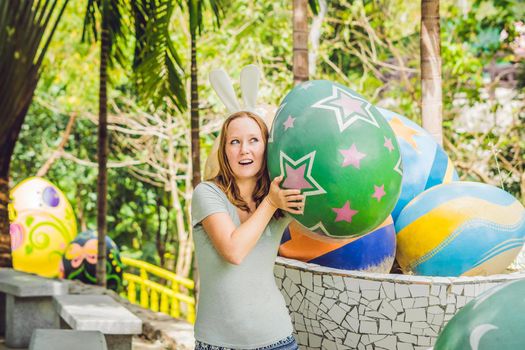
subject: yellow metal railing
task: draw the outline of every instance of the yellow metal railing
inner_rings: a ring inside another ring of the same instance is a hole
[[[189,279],[181,277],[171,272],[149,263],[142,261],[125,257],[121,257],[122,262],[129,267],[136,268],[139,273],[138,275],[127,272],[123,273],[124,285],[126,290],[123,295],[133,304],[140,304],[143,308],[148,308],[156,312],[160,311],[173,317],[180,318],[183,313],[187,321],[191,323],[195,322],[195,298],[181,292],[181,287],[185,288],[188,292],[192,293],[194,289],[194,282]],[[166,285],[150,280],[150,276],[154,276],[158,279],[162,279],[166,281]]]

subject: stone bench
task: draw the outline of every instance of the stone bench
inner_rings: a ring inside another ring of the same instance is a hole
[[[98,331],[82,331],[55,329],[37,329],[33,332],[28,350],[107,350],[106,342],[103,334]]]
[[[132,340],[132,335],[142,334],[142,321],[132,313],[109,296],[103,295],[63,295],[54,297],[55,307],[61,319],[60,324],[60,328],[70,328],[74,330],[84,330],[99,331],[105,335],[106,342],[109,350],[131,350]]]
[[[68,293],[68,283],[41,277],[9,269],[0,269],[0,320],[0,333],[5,332],[5,343],[8,347],[15,348],[26,348],[29,344],[31,335],[36,328],[59,328],[57,321],[56,313],[53,306],[53,301],[52,297],[56,295],[63,295]]]

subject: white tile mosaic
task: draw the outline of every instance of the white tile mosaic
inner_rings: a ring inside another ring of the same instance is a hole
[[[308,336],[308,344],[310,347],[317,348],[321,346],[321,342],[322,340],[321,336],[320,336],[313,334],[310,333]]]
[[[387,301],[383,301],[379,309],[379,313],[383,314],[384,315],[388,318],[392,320],[394,320],[396,317],[398,313],[394,307]]]
[[[330,350],[338,350],[335,342],[327,339],[323,339],[322,342],[321,348],[323,349]]]
[[[427,297],[419,297],[415,298],[413,306],[415,308],[427,307],[429,303],[429,298]]]
[[[421,335],[423,334],[423,330],[421,328],[417,328],[413,326],[411,326],[411,331],[409,332],[413,335]]]
[[[422,321],[426,321],[426,309],[422,308],[417,308],[413,309],[406,309],[405,314],[406,314],[405,319],[406,322]]]
[[[406,343],[397,343],[397,350],[414,350],[414,346],[412,344]]]
[[[472,297],[476,295],[476,285],[468,284],[470,285],[465,285],[464,290],[464,295],[470,297]]]
[[[298,333],[297,331],[297,337],[300,344],[303,344],[308,345],[308,333],[299,331]]]
[[[322,304],[320,305],[326,305],[327,309],[327,311],[332,308],[335,303],[338,300],[325,297],[326,298],[322,298],[321,301]]]
[[[402,300],[401,298],[402,305],[404,309],[408,309],[413,307],[414,305],[414,299],[412,298],[403,298]]]
[[[333,276],[333,279],[334,287],[341,291],[342,291],[345,289],[345,285],[342,277],[340,276]]]
[[[430,314],[436,315],[439,314],[443,314],[444,312],[443,308],[439,306],[430,306],[429,308],[428,306],[427,312]]]
[[[395,349],[406,350],[427,349],[432,346],[445,323],[462,307],[477,295],[492,286],[516,278],[525,276],[501,275],[493,278],[475,277],[448,278],[401,275],[386,275],[329,269],[318,266],[311,268],[312,265],[279,258],[275,270],[276,283],[281,289],[291,315],[299,344],[302,350],[319,349],[357,349],[386,350]]]
[[[340,307],[336,304],[335,303],[329,311],[328,310],[328,315],[329,315],[331,319],[335,321],[335,323],[339,324],[342,322],[346,315],[346,311]]]
[[[393,335],[389,336],[387,336],[380,340],[374,342],[374,345],[386,349],[396,349],[397,337]]]
[[[392,307],[398,312],[402,312],[404,309],[402,305],[402,304],[401,300],[393,300],[389,302]]]
[[[380,319],[379,322],[379,328],[378,333],[381,334],[392,334],[392,322],[393,321]]]
[[[461,308],[466,304],[467,300],[468,299],[464,296],[457,296],[456,306],[457,308]]]
[[[365,280],[360,280],[359,283],[360,288],[362,291],[369,290],[379,291],[380,285],[381,287],[381,282],[377,281]]]
[[[408,285],[404,284],[396,284],[395,286],[395,290],[396,298],[400,299],[401,298],[405,298],[410,297],[410,293]]]
[[[354,292],[359,292],[359,281],[358,279],[350,278],[346,278],[345,277],[344,282],[346,286],[346,290]]]
[[[459,284],[453,284],[451,288],[451,293],[457,295],[462,295],[463,289],[464,286]]]
[[[399,341],[406,343],[417,344],[417,336],[410,334],[404,333],[401,333],[397,334],[397,339],[398,337]]]
[[[355,348],[359,342],[360,340],[361,335],[357,333],[352,332],[348,332],[344,341],[344,344],[352,348]]]
[[[389,282],[382,282],[382,289],[383,289],[385,293],[387,298],[392,299],[392,300],[395,299],[395,288],[393,283]]]
[[[370,338],[368,334],[363,334],[361,338],[361,343],[366,346],[368,346],[371,342]],[[360,333],[362,333],[361,331]]]
[[[370,301],[379,299],[379,290],[363,290],[362,293],[362,297]]]
[[[431,284],[430,294],[433,296],[438,296],[440,291],[440,285],[434,284],[432,286]]]
[[[377,323],[374,321],[361,321],[360,323],[359,332],[363,334],[377,334],[378,330]]]
[[[440,301],[438,297],[434,296],[430,296],[428,299],[429,306],[430,305],[436,305],[440,303]]]
[[[300,272],[299,270],[291,269],[287,269],[286,272],[286,276],[290,278],[290,279],[295,285],[299,285],[301,283]]]
[[[410,294],[411,292],[412,297],[428,297],[430,293],[430,286],[427,284],[422,285],[416,284],[414,284],[409,286]]]
[[[274,276],[275,274],[276,278],[281,279],[284,277],[285,271],[285,267],[281,265],[276,264],[274,270]]]
[[[313,280],[312,273],[309,272],[301,271],[301,285],[305,288],[311,290],[313,289]]]
[[[381,303],[381,300],[375,300],[371,301],[368,305],[368,308],[372,310],[376,311],[378,310]]]
[[[349,326],[351,331],[358,332],[359,330],[359,320],[355,318],[347,316],[345,319]]]
[[[392,328],[394,333],[404,333],[402,332],[409,333],[410,331],[410,327],[411,329],[410,323],[397,321],[392,321]]]

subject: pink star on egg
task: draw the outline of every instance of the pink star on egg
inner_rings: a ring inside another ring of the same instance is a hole
[[[385,135],[384,137],[385,141],[384,143],[384,147],[386,147],[389,151],[390,152],[394,150],[394,145],[393,147],[392,141],[391,139],[386,137]]]
[[[341,166],[344,167],[351,165],[356,168],[360,170],[360,162],[365,156],[366,158],[366,154],[359,152],[356,147],[355,144],[351,144],[353,145],[348,149],[344,150],[339,150],[340,152],[343,156],[344,157],[343,162]]]
[[[377,199],[377,200],[379,203],[382,198],[382,197],[386,195],[386,193],[384,189],[384,185],[379,186],[375,186],[374,184],[374,193],[372,196],[372,197]]]
[[[335,222],[344,221],[351,223],[352,221],[353,216],[357,214],[359,212],[356,210],[351,209],[349,201],[347,201],[343,207],[339,208],[332,208],[332,209],[337,215],[335,221]]]
[[[294,127],[294,122],[296,118],[294,118],[290,115],[289,114],[288,118],[283,124],[285,128],[285,131],[290,128]]]
[[[357,113],[366,116],[367,114],[363,107],[365,103],[361,100],[355,99],[350,96],[346,94],[341,94],[338,99],[330,103],[343,109],[343,116],[346,117],[353,113]]]
[[[286,177],[283,183],[283,187],[287,188],[296,189],[303,189],[308,188],[308,189],[313,187],[305,178],[306,163],[302,165],[295,169],[290,166],[291,165],[286,164]]]

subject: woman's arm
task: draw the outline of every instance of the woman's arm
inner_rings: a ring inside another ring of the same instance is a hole
[[[272,181],[269,193],[250,217],[246,221],[236,228],[230,216],[226,213],[218,213],[212,214],[205,218],[202,223],[204,229],[210,238],[215,248],[224,259],[233,264],[239,265],[254,247],[271,219],[275,211],[279,208],[295,214],[302,214],[304,206],[304,196],[300,194],[300,190],[286,190],[279,188],[279,184],[282,180],[281,176]],[[300,209],[296,208],[300,205]]]

